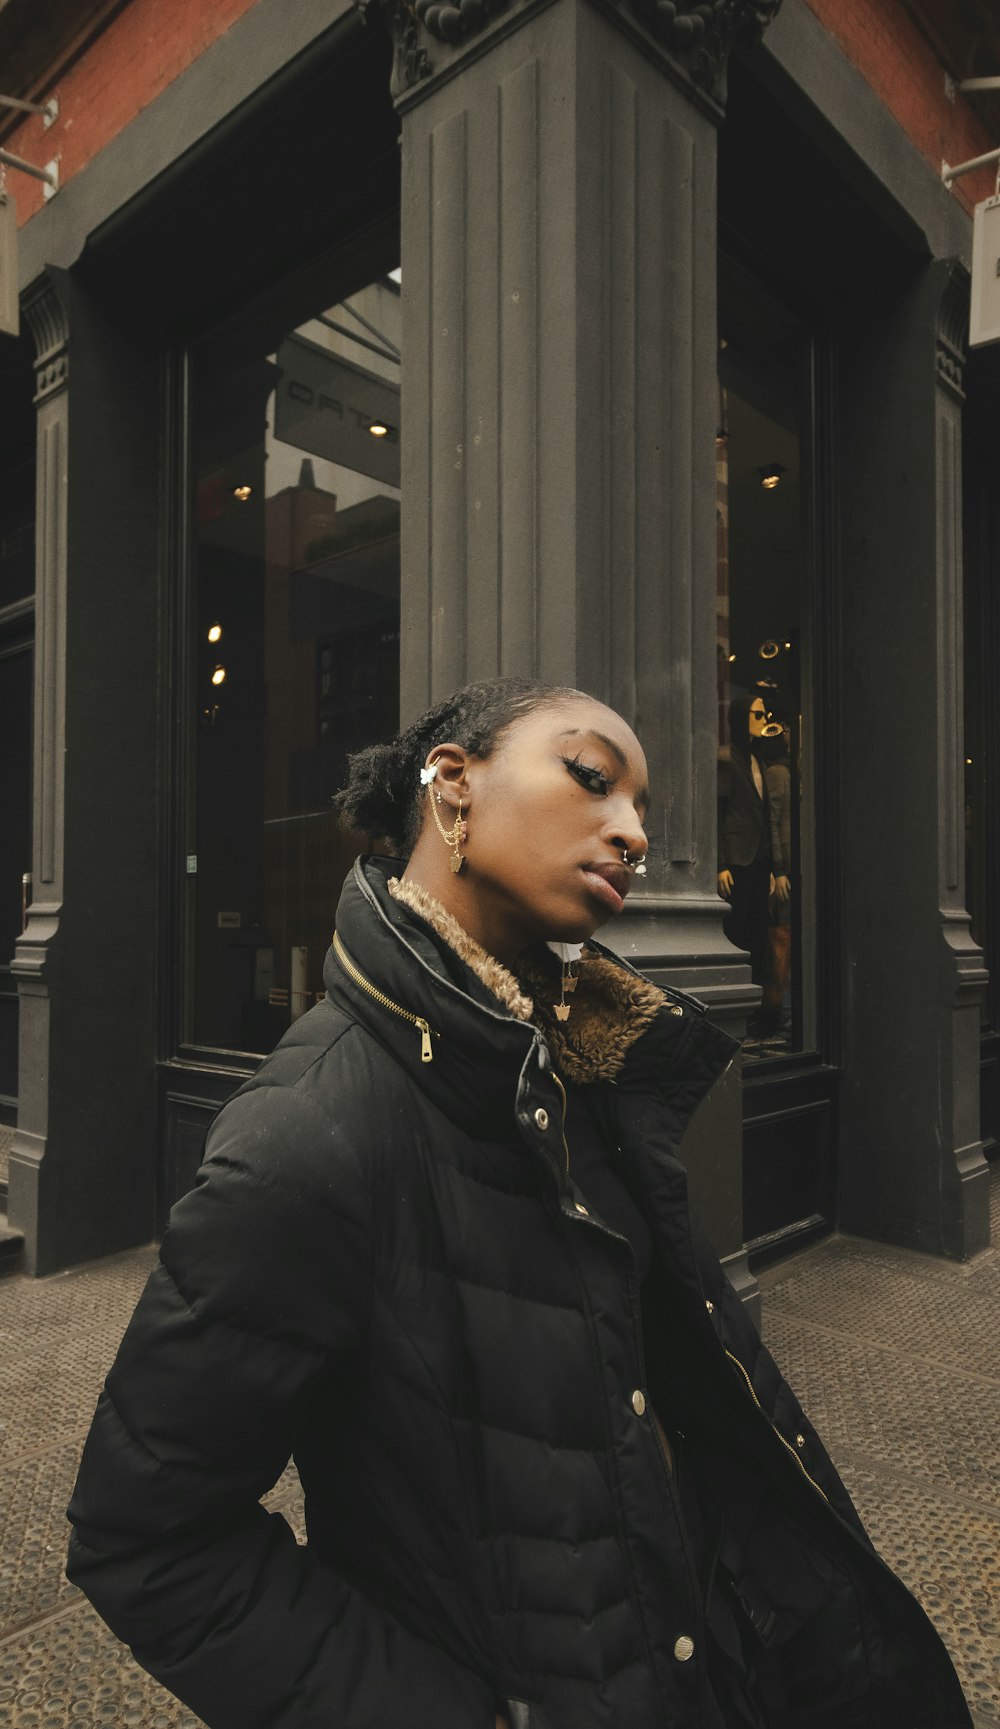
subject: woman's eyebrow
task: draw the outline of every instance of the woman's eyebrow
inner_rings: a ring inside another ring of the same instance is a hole
[[[623,769],[628,768],[628,761],[626,755],[616,743],[608,736],[595,729],[587,729],[583,734],[579,728],[568,729],[560,736],[567,738],[584,736],[597,739],[609,750]]]

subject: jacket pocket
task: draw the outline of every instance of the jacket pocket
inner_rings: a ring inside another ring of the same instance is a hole
[[[824,1610],[835,1596],[837,1579],[833,1565],[814,1544],[810,1545],[776,1506],[766,1504],[766,1516],[755,1522],[740,1548],[725,1540],[719,1558],[719,1570],[761,1643],[769,1647],[783,1644]]]

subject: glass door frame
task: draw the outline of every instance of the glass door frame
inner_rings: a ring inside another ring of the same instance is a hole
[[[738,247],[720,249],[720,272],[729,269],[742,275],[803,330],[804,416],[800,432],[806,561],[802,599],[802,656],[800,688],[803,723],[803,779],[810,777],[808,801],[800,814],[802,831],[809,825],[814,853],[814,1035],[804,1048],[757,1059],[743,1068],[745,1226],[751,1266],[755,1269],[829,1232],[836,1224],[839,1095],[843,1046],[843,912],[840,843],[842,816],[840,725],[844,698],[841,615],[838,414],[838,348],[829,323],[816,307],[788,308],[777,284],[742,260]],[[774,1175],[783,1171],[801,1171],[804,1200],[795,1217],[767,1219],[768,1195],[781,1187]]]
[[[240,332],[266,322],[269,327],[303,318],[328,295],[334,301],[399,265],[399,212],[393,209],[336,248],[318,255],[307,267],[284,275],[230,317],[213,320],[173,341],[164,355],[164,564],[162,589],[165,599],[161,649],[162,730],[161,739],[161,862],[162,908],[159,989],[159,1062],[175,1068],[218,1077],[228,1089],[257,1070],[266,1054],[198,1042],[194,1037],[195,925],[189,860],[197,854],[196,770],[196,666],[191,647],[195,625],[197,572],[192,494],[192,375],[198,349],[215,339],[236,341]]]

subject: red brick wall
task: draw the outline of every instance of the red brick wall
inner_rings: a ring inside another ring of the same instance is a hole
[[[8,148],[41,166],[58,155],[61,185],[78,172],[130,121],[254,4],[253,0],[131,0],[48,95],[59,95],[60,117],[47,132],[40,117],[30,117],[5,140]],[[805,0],[936,171],[943,159],[956,164],[1000,145],[1000,138],[991,137],[963,97],[948,101],[942,65],[897,0]],[[20,222],[29,219],[42,204],[41,184],[13,171],[9,178],[16,195]],[[967,208],[992,194],[996,181],[992,171],[985,170],[955,183],[955,194]]]
[[[1000,136],[992,136],[961,94],[952,103],[946,95],[944,67],[898,0],[805,0],[809,6],[937,173],[943,160],[956,165],[1000,146]],[[993,195],[997,171],[986,168],[953,183],[955,196],[971,211],[974,204]]]
[[[59,119],[46,131],[41,117],[29,116],[5,141],[5,147],[42,167],[57,155],[61,186],[88,164],[98,152],[256,2],[249,0],[131,0],[43,99],[57,95],[60,107]],[[42,184],[10,170],[7,178],[16,198],[20,223],[29,219],[43,203]]]

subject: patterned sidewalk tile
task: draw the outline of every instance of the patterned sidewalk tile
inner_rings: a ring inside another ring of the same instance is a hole
[[[901,1358],[889,1352],[773,1314],[766,1318],[765,1337],[768,1345],[836,1461],[838,1457],[863,1455],[874,1464],[913,1474],[929,1486],[953,1492],[973,1504],[1000,1506],[1000,1384],[969,1379],[958,1371]]]
[[[76,1599],[77,1593],[63,1576],[69,1530],[65,1511],[76,1475],[81,1443],[75,1441],[4,1468],[4,1497],[3,1542],[0,1548],[0,1641],[14,1630]]]
[[[986,1509],[958,1516],[953,1503],[903,1475],[877,1473],[863,1466],[849,1463],[842,1465],[843,1478],[879,1552],[919,1600],[948,1646],[971,1709],[986,1719],[1000,1720],[1000,1511]]]
[[[0,1644],[0,1725],[5,1729],[143,1729],[201,1729],[200,1720],[170,1696],[138,1667],[127,1648],[121,1645],[87,1605],[80,1603],[66,1614]]]
[[[765,1286],[764,1317],[778,1315],[833,1328],[851,1337],[1000,1382],[1000,1355],[997,1350],[996,1318],[1000,1297],[1000,1255],[976,1271],[974,1262],[961,1269],[933,1267],[933,1278],[912,1258],[891,1263],[865,1246],[841,1241],[825,1246],[777,1279],[772,1275]]]

